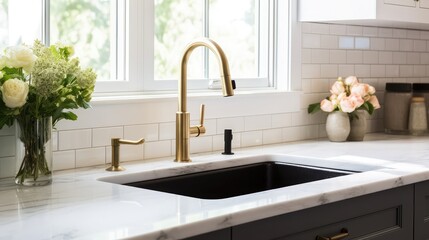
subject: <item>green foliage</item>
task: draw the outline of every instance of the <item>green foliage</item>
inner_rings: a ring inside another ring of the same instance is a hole
[[[52,121],[53,127],[59,121],[63,119],[70,120],[76,120],[78,116],[67,110],[82,108],[90,108],[89,101],[94,90],[96,75],[91,69],[81,69],[78,64],[78,60],[74,58],[70,58],[73,50],[70,46],[54,45],[47,48],[38,41],[34,42],[33,51],[37,58],[34,63],[34,67],[30,73],[24,73],[21,67],[6,67],[1,70],[4,76],[0,80],[1,85],[12,78],[17,78],[28,84],[29,91],[23,106],[11,108],[7,106],[7,101],[0,101],[0,129],[5,125],[11,126],[15,119],[25,119],[29,117],[36,119],[52,116]],[[60,70],[67,74],[56,74]],[[0,93],[0,98],[4,95],[3,90]]]
[[[309,105],[307,110],[309,114],[315,113],[316,112],[320,110],[320,103],[314,103]]]

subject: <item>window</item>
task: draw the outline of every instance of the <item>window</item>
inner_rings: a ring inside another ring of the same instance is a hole
[[[273,16],[274,1],[260,0],[189,0],[185,1],[155,0],[154,7],[155,11],[154,22],[154,68],[153,81],[146,81],[145,89],[174,89],[177,84],[173,80],[177,80],[180,73],[179,64],[182,51],[189,42],[198,37],[209,37],[218,42],[225,52],[229,61],[232,77],[240,82],[239,86],[261,86],[268,87],[273,85],[269,78],[269,42],[273,33],[269,31],[269,23]],[[205,48],[197,48],[191,57],[188,69],[189,88],[207,88],[211,78],[219,78],[217,61],[209,50]]]
[[[176,89],[179,76],[180,58],[186,45],[195,38],[209,37],[219,43],[228,57],[232,78],[236,80],[239,87],[275,87],[275,76],[276,50],[278,0],[103,0],[0,0],[0,48],[24,42],[30,43],[36,38],[41,39],[47,44],[59,42],[73,45],[83,66],[92,66],[98,75],[96,91],[101,92],[147,91],[172,90]],[[188,87],[192,89],[208,89],[209,79],[219,78],[217,62],[212,53],[207,48],[197,48],[192,55],[188,69]]]
[[[97,73],[99,81],[109,81],[119,79],[118,60],[118,33],[117,23],[119,22],[118,12],[121,8],[117,2],[113,0],[57,0],[53,1],[45,0],[0,0],[0,47],[3,48],[7,46],[23,43],[31,44],[36,39],[41,39],[47,44],[60,42],[73,45],[82,65],[87,66],[92,66]]]

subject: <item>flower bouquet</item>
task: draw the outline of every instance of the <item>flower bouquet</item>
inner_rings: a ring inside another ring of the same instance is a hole
[[[51,183],[51,166],[52,161],[49,144],[51,137],[51,128],[62,119],[76,120],[77,116],[68,109],[88,108],[95,85],[96,75],[91,68],[83,69],[79,66],[79,58],[72,58],[74,48],[60,44],[53,45],[48,47],[36,40],[32,46],[20,45],[6,48],[0,56],[0,114],[0,129],[6,125],[11,127],[16,120],[18,127],[17,136],[22,143],[25,150],[15,178],[16,184],[29,185],[39,185]]]
[[[379,102],[375,94],[375,88],[371,85],[359,82],[356,76],[350,76],[344,79],[340,77],[332,86],[330,90],[331,95],[320,102],[308,105],[308,113],[314,113],[320,110],[330,113],[338,112],[349,115],[347,121],[352,121],[355,119],[359,119],[359,110],[367,111],[370,115],[373,114],[374,110],[380,108]],[[339,128],[336,126],[328,126],[329,122],[327,120],[327,129],[328,137],[330,137],[330,133],[328,129],[333,128],[331,129]],[[343,139],[344,137],[339,138]]]

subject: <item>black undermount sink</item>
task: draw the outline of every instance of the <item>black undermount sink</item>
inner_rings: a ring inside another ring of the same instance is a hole
[[[164,178],[143,181],[124,184],[130,186],[181,195],[203,199],[220,199],[238,196],[289,186],[330,178],[351,174],[356,172],[332,169],[327,169],[301,165],[296,165],[279,162],[262,162],[253,164],[201,172]]]

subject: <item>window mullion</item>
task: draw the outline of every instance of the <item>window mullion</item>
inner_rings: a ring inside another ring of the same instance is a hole
[[[50,0],[42,0],[42,14],[41,25],[42,27],[41,32],[42,30],[41,36],[42,40],[41,40],[45,45],[49,46],[50,44]]]
[[[204,0],[203,8],[203,36],[207,38],[211,37],[210,36],[209,21],[210,15],[210,11],[209,0]],[[204,48],[203,52],[203,56],[204,66],[203,64],[204,70],[204,78],[208,79],[209,77],[210,72],[209,71],[209,49],[205,48]]]

